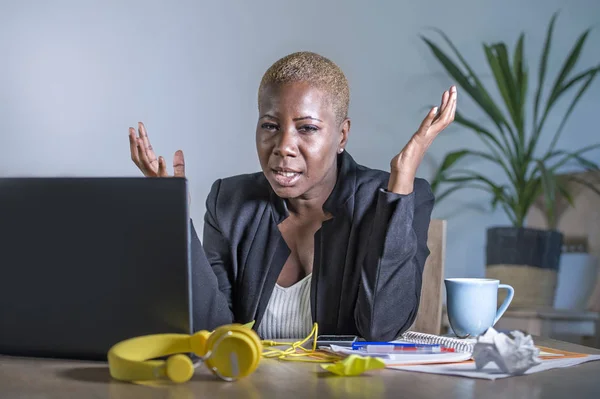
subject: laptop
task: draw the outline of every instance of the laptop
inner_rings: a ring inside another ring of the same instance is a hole
[[[105,360],[111,345],[127,338],[154,333],[192,333],[190,271],[190,226],[187,201],[187,181],[181,178],[70,178],[0,178],[0,354],[26,356]]]

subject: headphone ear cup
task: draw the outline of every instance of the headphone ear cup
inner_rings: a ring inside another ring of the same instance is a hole
[[[206,363],[209,368],[224,377],[233,378],[240,378],[249,375],[255,371],[259,364],[262,354],[262,344],[259,337],[252,329],[239,325],[234,324],[218,327],[210,336],[207,342],[207,347],[211,352],[211,356],[207,359]]]
[[[176,383],[181,383],[186,382],[191,379],[194,373],[194,368],[193,364],[191,360],[188,356],[181,354],[177,354],[169,357],[166,362],[166,374],[168,378],[172,381]]]
[[[246,375],[248,375],[255,371],[259,364],[262,357],[263,349],[262,341],[256,332],[250,328],[245,327],[241,327],[237,332],[244,335],[249,338],[251,342],[250,347],[253,354],[253,360],[249,369],[248,370]]]

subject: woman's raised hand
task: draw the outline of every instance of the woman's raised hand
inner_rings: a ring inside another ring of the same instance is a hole
[[[413,188],[413,183],[417,170],[423,159],[426,152],[436,137],[447,127],[454,121],[457,102],[457,90],[454,85],[448,90],[443,93],[440,107],[433,107],[422,122],[417,131],[411,138],[401,151],[392,160],[390,164],[391,170],[390,180],[388,186],[389,191],[401,194],[408,194],[412,192]]]
[[[165,159],[161,156],[156,156],[149,139],[147,132],[143,123],[139,121],[137,133],[133,127],[129,127],[129,139],[130,143],[131,159],[146,177],[169,177]],[[185,177],[185,165],[183,152],[179,150],[174,153],[173,163],[174,177]]]

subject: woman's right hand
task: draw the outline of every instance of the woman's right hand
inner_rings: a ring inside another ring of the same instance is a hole
[[[146,177],[169,177],[165,159],[161,156],[157,157],[154,152],[149,140],[145,127],[142,122],[138,122],[138,135],[133,127],[129,127],[129,139],[130,143],[131,159]],[[174,177],[185,177],[185,169],[184,156],[182,150],[175,151],[173,162]]]

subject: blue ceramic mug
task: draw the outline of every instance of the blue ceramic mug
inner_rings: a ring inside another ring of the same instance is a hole
[[[484,333],[497,322],[504,313],[513,299],[514,293],[513,286],[502,284],[496,279],[474,278],[447,278],[445,282],[447,297],[447,312],[449,323],[456,336],[461,338],[476,337]],[[508,289],[508,294],[499,309],[497,309],[498,295],[498,289]]]

